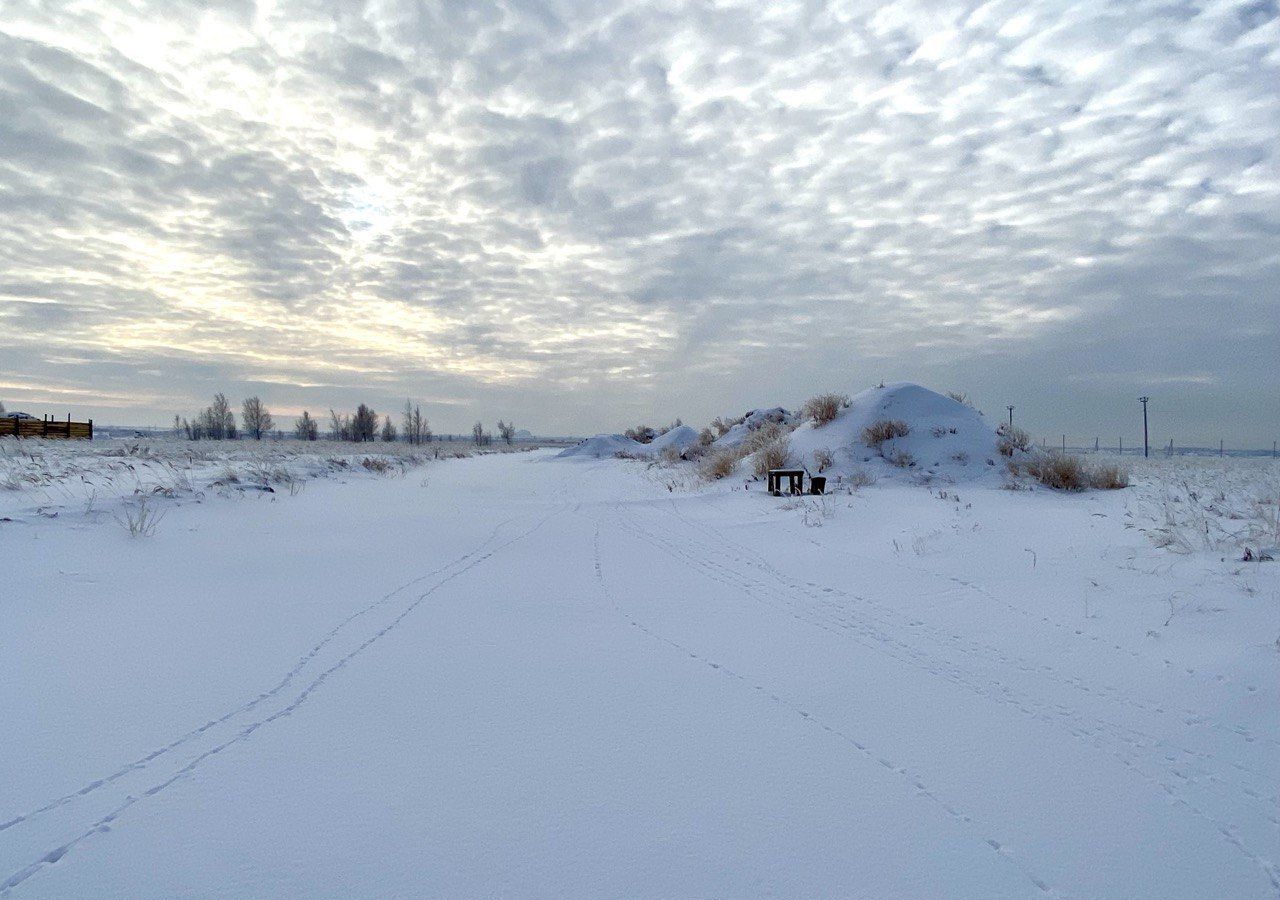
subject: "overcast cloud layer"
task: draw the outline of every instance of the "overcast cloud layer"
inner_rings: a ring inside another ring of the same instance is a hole
[[[120,3],[0,2],[0,401],[36,412],[85,412],[110,421],[159,422],[204,403],[212,392],[259,393],[280,413],[370,400],[379,410],[421,397],[434,424],[455,429],[504,416],[541,431],[585,432],[680,415],[690,420],[898,378],[969,391],[993,419],[1011,402],[1036,434],[1138,435],[1138,393],[1151,393],[1159,440],[1271,443],[1280,421],[1280,18],[1274,0],[1240,2],[599,4],[308,0]]]

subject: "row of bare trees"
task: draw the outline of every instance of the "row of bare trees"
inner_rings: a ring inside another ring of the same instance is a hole
[[[434,440],[433,432],[418,403],[406,399],[399,428],[389,415],[380,417],[372,407],[363,402],[349,415],[330,408],[328,437],[333,440],[360,442],[402,440],[415,446]],[[241,436],[231,405],[224,394],[218,393],[211,404],[190,420],[174,416],[174,431],[191,440],[235,440]],[[242,402],[241,419],[244,437],[259,440],[275,428],[273,417],[261,399],[255,395]],[[297,439],[308,441],[319,440],[320,425],[307,409],[295,421],[294,434]],[[514,443],[515,425],[499,420],[497,427],[499,437],[508,445]],[[478,421],[473,428],[473,440],[478,445],[488,445],[493,437]]]

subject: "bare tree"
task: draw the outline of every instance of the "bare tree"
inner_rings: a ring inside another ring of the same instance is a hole
[[[500,419],[497,424],[498,433],[501,438],[507,445],[512,445],[515,432],[514,423],[505,423]]]
[[[194,422],[188,425],[184,421],[184,429],[191,440],[208,439],[220,440],[225,439],[235,439],[237,435],[234,415],[226,398],[221,392],[215,395],[213,403],[198,414]]]
[[[242,418],[244,429],[246,434],[256,440],[261,440],[263,434],[270,431],[274,426],[273,418],[259,397],[255,396],[242,401]]]
[[[384,417],[384,421],[381,432],[381,438],[383,442],[394,442],[397,438],[397,430],[389,415]]]
[[[378,416],[372,408],[362,402],[358,407],[351,421],[351,439],[357,442],[375,441],[378,430]]]
[[[403,412],[403,429],[404,439],[411,444],[417,445],[431,440],[432,434],[426,419],[422,415],[420,407],[407,400]]]
[[[339,414],[331,408],[330,411],[331,427],[330,432],[331,439],[337,441],[352,439],[352,432],[350,419],[344,414]]]
[[[473,437],[473,442],[478,446],[486,445],[492,437],[484,431],[482,423],[478,422],[473,425],[472,433]]]
[[[311,417],[308,411],[304,410],[301,416],[296,420],[295,427],[295,434],[300,440],[311,441],[315,441],[318,437],[318,425],[315,419]]]

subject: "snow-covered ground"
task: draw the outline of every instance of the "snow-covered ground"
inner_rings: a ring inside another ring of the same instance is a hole
[[[1280,562],[1239,563],[1243,548],[1276,544],[1280,470],[1272,461],[1161,460],[1135,464],[1129,490],[1076,494],[889,481],[824,498],[774,499],[741,478],[700,485],[688,464],[553,459],[554,451],[365,467],[362,458],[275,461],[278,468],[327,475],[306,480],[245,477],[247,461],[209,458],[171,492],[173,459],[137,460],[57,447],[37,464],[8,456],[0,497],[0,893],[16,897],[919,897],[1244,898],[1280,896]],[[165,515],[151,536],[131,538],[120,520],[144,496]]]

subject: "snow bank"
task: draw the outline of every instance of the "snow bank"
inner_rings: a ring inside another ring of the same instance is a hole
[[[808,421],[791,433],[791,449],[796,461],[816,473],[815,451],[830,451],[834,461],[824,474],[847,474],[857,469],[870,470],[883,477],[934,477],[952,480],[997,477],[1004,471],[996,447],[997,435],[977,410],[916,384],[901,381],[861,392],[834,420],[822,426]],[[899,420],[909,428],[907,434],[884,441],[879,447],[864,443],[864,429],[881,420]]]
[[[698,442],[698,432],[689,426],[679,425],[645,445],[621,434],[598,434],[558,453],[555,458],[572,459],[598,459],[622,456],[641,458],[655,457],[670,448],[681,454]]]
[[[791,424],[796,416],[780,406],[764,409],[750,410],[744,417],[743,421],[735,425],[714,442],[713,446],[719,449],[734,449],[743,444],[751,433],[769,423]]]
[[[669,448],[681,454],[698,443],[698,431],[687,425],[680,425],[657,437],[649,445],[643,445],[650,455],[658,455]]]
[[[598,434],[560,452],[553,458],[562,459],[591,459],[612,458],[621,454],[644,455],[645,445],[619,434]]]

